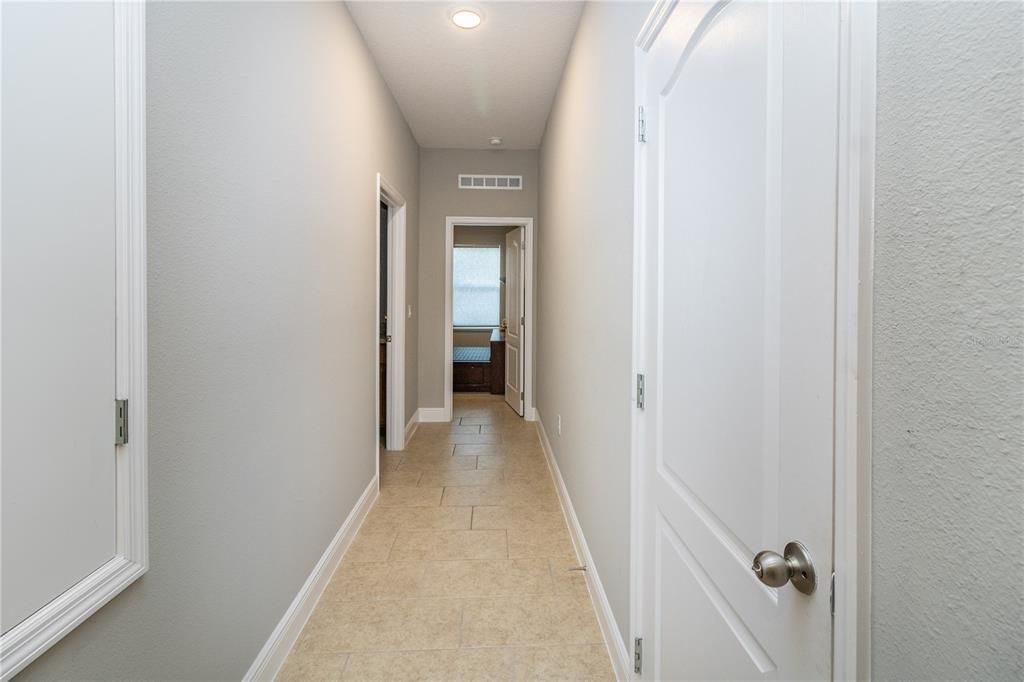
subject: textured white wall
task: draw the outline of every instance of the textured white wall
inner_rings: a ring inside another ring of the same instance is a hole
[[[628,638],[629,618],[630,482],[630,393],[632,308],[634,41],[650,8],[650,3],[604,2],[586,4],[547,126],[541,150],[541,202],[538,239],[537,405],[623,638]],[[562,415],[563,435],[556,436],[555,419]]]
[[[373,391],[376,371],[375,302],[364,294],[375,290],[375,173],[382,169],[410,202],[417,200],[418,148],[341,3],[210,3],[151,3],[147,8],[150,376],[150,572],[24,671],[23,679],[135,679],[236,680],[242,677],[373,475],[376,447]],[[416,205],[410,206],[410,302],[416,302]],[[415,341],[412,337],[408,377],[416,382]]]
[[[1024,322],[1024,292],[1022,191],[1024,187],[1024,74],[1022,70],[1024,6],[1019,3],[882,3],[879,14],[877,189],[873,415],[873,676],[877,679],[1024,679]]]

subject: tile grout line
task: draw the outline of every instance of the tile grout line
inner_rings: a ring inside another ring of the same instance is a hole
[[[460,617],[459,634],[459,638],[458,649],[462,649],[464,631],[464,626],[465,614],[466,606],[465,601],[460,601]]]
[[[349,652],[345,654],[346,658],[344,666],[342,666],[342,679],[345,679],[348,673],[348,669],[349,665],[352,660],[352,654],[353,653]]]
[[[395,545],[397,544],[397,540],[398,536],[402,531],[400,530],[395,532],[394,536],[389,546],[388,552],[386,557],[383,563],[390,563],[392,554],[394,550]],[[358,532],[357,537],[358,539]]]

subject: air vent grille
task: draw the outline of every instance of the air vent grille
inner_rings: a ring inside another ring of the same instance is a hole
[[[458,188],[463,189],[502,190],[521,190],[523,183],[522,175],[478,175],[460,174],[458,177]]]

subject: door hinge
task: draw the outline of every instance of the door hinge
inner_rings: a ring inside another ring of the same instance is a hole
[[[521,391],[521,393],[520,398],[521,402],[525,401],[525,391]]]
[[[637,637],[634,641],[634,673],[639,675],[642,671],[642,648],[643,638]]]
[[[638,373],[636,379],[636,404],[638,409],[644,409],[645,401],[645,375],[641,373]]]
[[[829,592],[829,596],[830,612],[833,617],[835,616],[835,574],[834,570],[831,574]]]
[[[646,142],[646,122],[644,108],[643,106],[638,106],[638,142],[642,143]]]
[[[115,445],[126,445],[128,442],[128,399],[115,399]]]

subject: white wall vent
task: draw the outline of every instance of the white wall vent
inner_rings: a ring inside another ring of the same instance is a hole
[[[458,177],[458,188],[465,189],[504,190],[522,190],[522,175],[478,175],[460,174]]]

